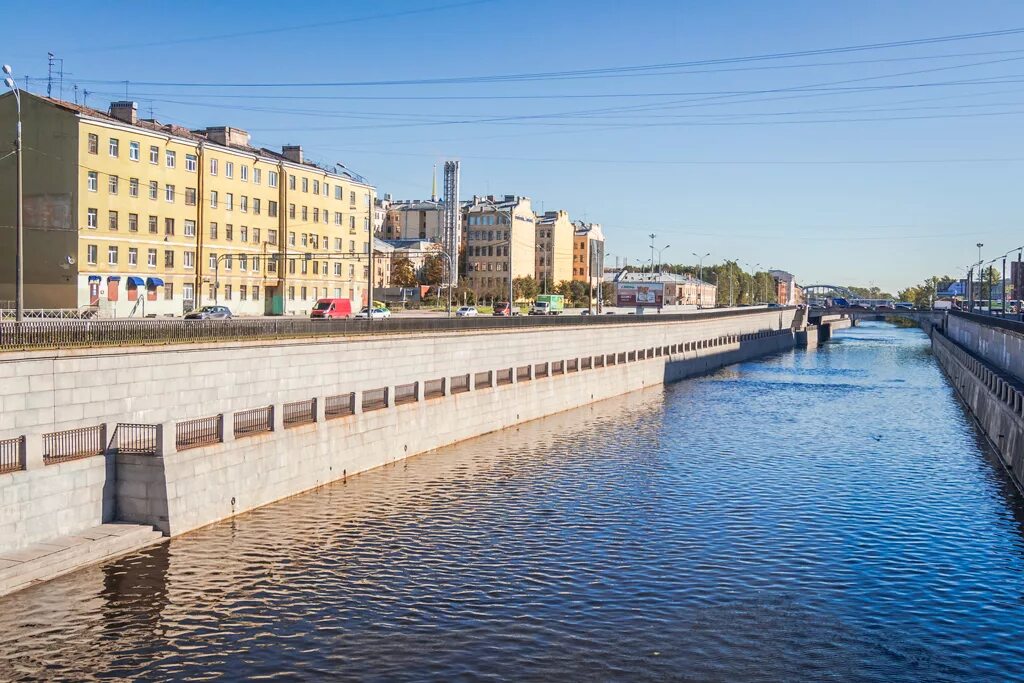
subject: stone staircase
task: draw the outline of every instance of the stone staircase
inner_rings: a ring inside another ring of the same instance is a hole
[[[115,522],[100,525],[72,535],[55,538],[14,550],[0,551],[0,596],[8,594],[98,562],[140,549],[167,539],[151,526]]]

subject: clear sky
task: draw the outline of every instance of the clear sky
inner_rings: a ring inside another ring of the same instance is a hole
[[[651,232],[668,262],[693,262],[692,252],[793,271],[802,283],[874,284],[894,290],[934,274],[952,274],[976,257],[979,240],[990,258],[1023,244],[1021,171],[1024,167],[1024,31],[1024,3],[1019,0],[732,0],[710,1],[392,0],[384,2],[227,3],[179,2],[42,3],[7,0],[0,59],[31,78],[29,89],[44,93],[48,50],[65,59],[63,94],[101,108],[127,94],[160,120],[192,126],[230,125],[249,129],[256,145],[301,144],[316,161],[343,162],[398,199],[429,196],[432,165],[453,157],[463,160],[463,199],[475,194],[522,194],[533,198],[536,210],[559,208],[604,225],[611,254],[648,260]]]

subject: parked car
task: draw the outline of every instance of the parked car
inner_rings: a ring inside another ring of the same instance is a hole
[[[507,302],[495,302],[493,309],[493,316],[511,317],[513,313],[511,305]]]
[[[896,310],[895,306],[889,303],[881,303],[875,306],[875,310],[888,311],[892,310]]]
[[[344,298],[323,298],[318,300],[311,310],[310,319],[334,319],[339,318],[344,319],[352,316],[352,311],[351,300]]]
[[[184,316],[187,319],[198,319],[202,320],[217,319],[230,319],[233,317],[230,309],[225,306],[217,305],[208,305],[192,311]]]
[[[474,317],[478,315],[478,312],[476,308],[472,306],[464,306],[459,308],[456,312],[456,317]]]
[[[915,308],[913,303],[907,302],[896,302],[896,308],[906,310],[914,310]]]
[[[871,310],[871,305],[867,303],[863,302],[855,302],[850,305],[851,308]]]
[[[591,311],[588,309],[583,309],[580,313],[581,316],[587,316],[591,315]]]
[[[365,307],[354,317],[364,319],[387,319],[391,317],[391,313],[389,309],[376,307],[372,309]]]

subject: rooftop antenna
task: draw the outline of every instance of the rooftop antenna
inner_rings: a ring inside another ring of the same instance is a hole
[[[53,52],[48,52],[48,66],[47,89],[47,97],[52,97],[52,89],[55,66],[57,70],[58,80],[58,99],[63,99],[63,64],[64,60],[61,58],[57,58]]]
[[[78,86],[76,83],[73,87],[74,97],[74,102],[77,106],[78,102]]]
[[[431,201],[436,203],[437,199],[436,174],[436,162],[433,166],[432,177],[432,184]]]
[[[129,82],[130,81],[126,80],[124,81],[125,85],[125,100],[127,101],[129,98],[128,89],[129,91]]]
[[[87,99],[90,94],[92,94],[87,89],[83,89],[83,106],[88,106],[87,103]]]

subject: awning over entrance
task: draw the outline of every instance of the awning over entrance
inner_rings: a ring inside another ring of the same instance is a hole
[[[161,278],[155,277],[148,277],[146,281],[147,287],[151,287],[164,286],[164,282]]]
[[[136,287],[141,286],[145,284],[144,280],[140,277],[134,276],[127,276],[127,283]]]

